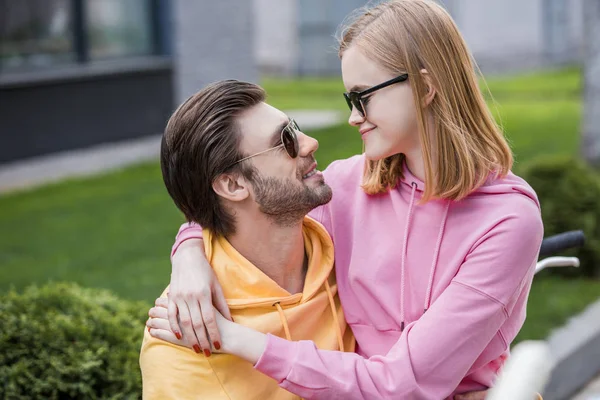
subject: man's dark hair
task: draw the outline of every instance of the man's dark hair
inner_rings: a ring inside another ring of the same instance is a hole
[[[234,231],[234,216],[224,208],[219,197],[212,188],[213,181],[221,174],[229,170],[236,171],[251,179],[254,169],[244,162],[230,166],[244,156],[239,149],[241,134],[236,118],[244,111],[265,100],[265,91],[255,84],[231,80],[226,80],[210,84],[184,102],[173,114],[169,120],[162,139],[161,148],[161,166],[164,183],[175,204],[184,214],[187,220],[195,222],[210,230],[216,235],[231,235]]]

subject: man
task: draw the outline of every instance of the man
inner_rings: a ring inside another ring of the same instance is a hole
[[[243,325],[292,340],[312,340],[321,349],[354,351],[354,342],[351,331],[346,325],[337,292],[333,270],[333,244],[324,227],[305,215],[312,209],[330,201],[332,193],[317,170],[313,154],[318,147],[317,141],[303,134],[294,121],[278,110],[266,104],[264,91],[256,85],[230,80],[210,85],[191,97],[177,109],[167,124],[161,147],[161,164],[165,186],[186,219],[202,225],[206,256],[222,286],[233,319]],[[145,399],[188,399],[192,398],[229,399],[291,399],[296,397],[278,386],[277,382],[253,369],[253,365],[233,355],[211,354],[209,349],[179,347],[151,337],[146,330],[140,356]]]

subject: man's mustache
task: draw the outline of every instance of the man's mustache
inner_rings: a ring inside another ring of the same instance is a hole
[[[302,158],[302,162],[299,166],[297,172],[298,170],[298,176],[300,179],[307,173],[309,168],[316,162],[316,160],[313,155],[309,157],[306,157]]]

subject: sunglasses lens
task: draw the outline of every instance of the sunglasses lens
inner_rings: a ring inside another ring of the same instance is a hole
[[[364,116],[364,109],[361,101],[359,97],[356,93],[352,92],[348,93],[344,93],[344,97],[351,112],[354,106],[354,108],[356,108],[359,113],[363,118]]]
[[[300,130],[298,126],[293,119],[290,124],[287,125],[282,132],[282,142],[286,151],[291,158],[297,158],[299,150],[299,145],[297,139],[296,130]]]
[[[346,93],[344,93],[344,97],[348,106],[351,112],[353,107],[352,102],[349,95]]]

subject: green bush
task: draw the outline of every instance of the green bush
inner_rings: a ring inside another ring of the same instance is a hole
[[[550,269],[551,273],[559,274],[565,276],[582,276],[590,278],[600,278],[600,178],[597,172],[579,161],[572,158],[556,157],[549,157],[535,160],[524,168],[521,175],[535,190],[540,200],[545,231],[545,237],[566,231],[582,229],[586,236],[586,244],[582,249],[566,251],[562,255],[577,255],[580,259],[581,265],[580,269],[567,268]]]
[[[87,289],[66,283],[57,283],[40,287],[29,287],[21,295],[13,290],[0,295],[0,398],[13,399],[136,399],[141,397],[141,377],[138,360],[147,308],[143,303],[121,300],[105,290]]]

